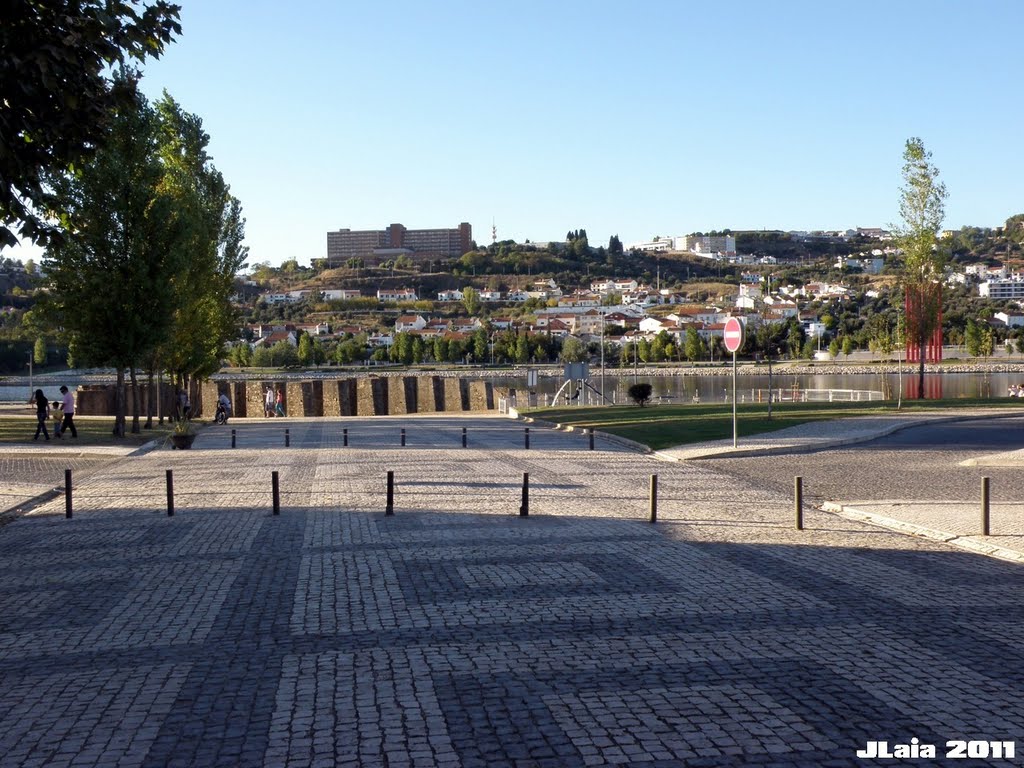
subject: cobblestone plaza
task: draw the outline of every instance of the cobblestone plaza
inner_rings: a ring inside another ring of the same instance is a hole
[[[633,766],[863,766],[854,753],[872,740],[943,744],[950,739],[1016,741],[1024,731],[1022,567],[808,508],[803,532],[795,530],[790,495],[716,472],[714,463],[666,463],[600,440],[591,452],[586,437],[534,428],[527,451],[522,423],[482,417],[328,421],[258,421],[238,425],[235,450],[227,428],[204,429],[192,451],[159,450],[101,465],[74,483],[74,518],[68,521],[60,495],[0,528],[0,766]],[[648,523],[648,486],[659,475],[659,522]],[[395,474],[394,516],[384,516],[386,471]],[[530,516],[519,516],[523,473],[530,473]],[[174,470],[175,516],[167,516],[166,469]],[[281,514],[272,515],[271,473],[279,472]]]

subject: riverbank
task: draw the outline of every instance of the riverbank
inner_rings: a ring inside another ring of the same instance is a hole
[[[214,381],[292,381],[329,380],[344,378],[382,377],[386,378],[425,375],[449,378],[524,379],[529,370],[536,370],[540,378],[564,378],[562,363],[505,367],[467,366],[452,368],[389,366],[327,367],[304,370],[254,369],[224,369],[210,377]],[[906,377],[917,372],[915,364],[889,362],[815,362],[802,360],[772,362],[772,373],[780,375],[896,375],[901,371]],[[597,365],[590,365],[590,376],[625,377],[659,377],[719,376],[731,373],[731,361],[711,363],[688,363],[601,368]],[[949,362],[925,365],[925,373],[943,375],[1024,373],[1024,359],[1017,361],[983,362]],[[116,381],[113,369],[72,369],[33,375],[31,381],[40,386],[51,386],[68,381],[84,384],[107,384]],[[763,362],[740,361],[737,366],[737,376],[766,376],[770,366]],[[0,386],[29,386],[30,378],[26,375],[0,377]]]

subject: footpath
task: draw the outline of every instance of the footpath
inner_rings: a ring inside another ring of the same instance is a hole
[[[1002,523],[999,536],[979,536],[980,503],[922,501],[908,498],[850,504],[836,501],[826,501],[821,508],[850,519],[865,522],[915,536],[921,536],[980,553],[1013,561],[1024,562],[1024,515],[1013,514],[1021,504],[992,504],[992,514],[998,514]],[[1017,411],[978,408],[964,411],[904,414],[812,422],[761,435],[742,438],[735,448],[731,439],[679,446],[656,452],[655,456],[670,461],[687,461],[814,452],[868,442],[914,426],[973,420],[1020,417]],[[964,465],[1010,468],[1024,468],[1024,449],[982,456],[968,461]]]

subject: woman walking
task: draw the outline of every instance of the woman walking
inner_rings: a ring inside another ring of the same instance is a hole
[[[37,427],[33,440],[37,440],[41,431],[45,438],[48,442],[50,438],[47,428],[47,422],[49,414],[49,402],[41,389],[35,391],[34,399],[36,407]]]
[[[275,414],[281,417],[285,417],[283,390],[279,387],[276,392],[275,405]]]

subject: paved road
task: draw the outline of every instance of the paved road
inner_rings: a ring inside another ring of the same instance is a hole
[[[966,501],[978,499],[981,476],[990,476],[995,497],[1024,503],[1024,474],[1020,471],[1024,458],[1017,462],[1006,462],[1006,466],[964,466],[963,462],[980,457],[1024,448],[1024,418],[1001,418],[916,426],[869,442],[807,454],[800,453],[736,458],[716,458],[710,463],[715,469],[754,483],[779,489],[792,488],[793,476],[804,476],[805,491],[810,498],[846,501],[877,500]]]
[[[863,766],[853,755],[870,738],[943,744],[953,738],[1020,741],[1024,730],[1024,656],[1018,634],[1024,615],[1024,569],[810,510],[805,531],[793,530],[789,494],[720,473],[711,463],[671,464],[619,450],[587,451],[582,437],[543,431],[529,452],[520,447],[521,424],[484,420],[493,449],[454,444],[465,421],[438,419],[409,421],[422,443],[401,448],[385,423],[372,444],[339,447],[336,433],[294,423],[292,448],[281,448],[283,424],[238,424],[239,449],[225,447],[225,433],[203,432],[194,451],[158,451],[111,465],[76,483],[76,517],[64,520],[61,499],[0,529],[0,766],[586,766]],[[649,474],[659,473],[662,493],[659,525],[644,522]],[[395,517],[383,516],[383,472],[393,466],[399,481]],[[533,481],[530,518],[517,516],[522,472]],[[270,515],[270,471],[280,471],[283,514]],[[164,472],[174,470],[178,514],[166,517]],[[1013,763],[969,759],[965,765]]]

